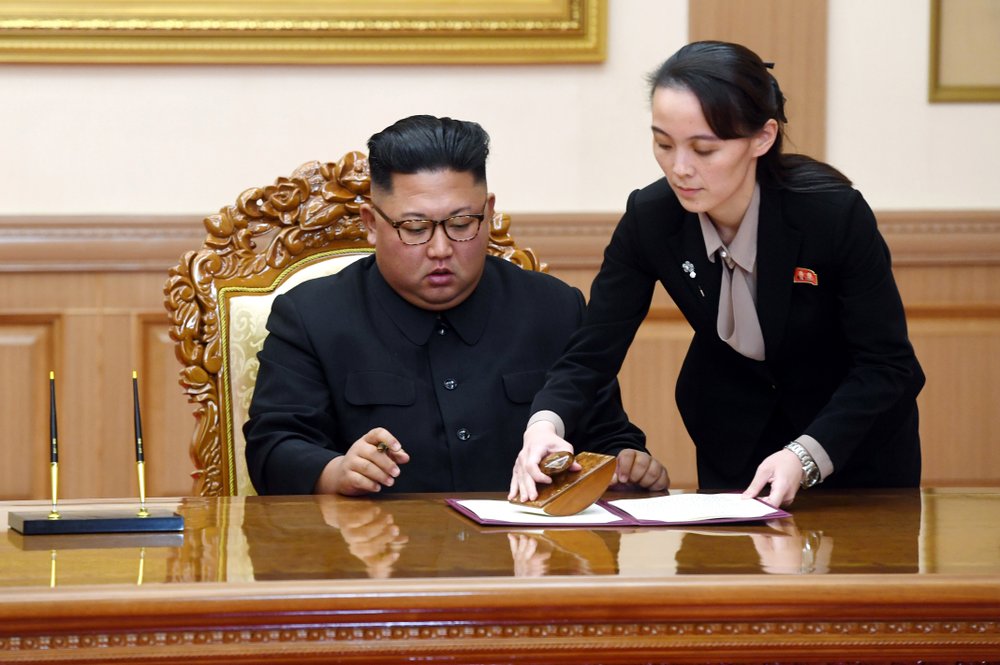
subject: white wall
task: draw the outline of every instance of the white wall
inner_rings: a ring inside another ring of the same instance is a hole
[[[645,75],[686,40],[687,0],[610,0],[608,61],[600,65],[464,67],[260,66],[106,66],[0,65],[0,214],[209,214],[247,186],[268,184],[307,159],[333,160],[349,149],[363,149],[367,136],[401,117],[421,112],[479,120],[494,138],[489,180],[501,208],[510,212],[619,212],[629,191],[659,177],[649,149]],[[928,0],[831,0],[829,159],[853,178],[875,208],[1000,208],[1000,105],[928,105],[927,99]]]
[[[828,127],[827,160],[845,172],[875,209],[1000,209],[1000,103],[932,104],[928,102],[930,13],[929,0],[830,0],[829,32]]]
[[[419,112],[480,121],[494,139],[488,175],[500,207],[507,212],[614,211],[621,208],[629,191],[659,174],[649,150],[648,109],[644,76],[686,40],[687,4],[684,0],[613,0],[610,8],[608,59],[596,65],[383,67],[346,66],[202,67],[82,66],[0,66],[0,188],[0,213],[80,214],[95,213],[212,213],[246,187],[267,184],[309,159],[334,160],[350,149],[364,149],[368,137],[397,119]]]

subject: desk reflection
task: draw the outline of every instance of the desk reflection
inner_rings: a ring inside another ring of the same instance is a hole
[[[516,531],[507,534],[514,565],[513,574],[519,577],[538,577],[552,574],[571,575],[614,574],[618,573],[617,552],[621,533],[605,530],[569,529],[551,529],[540,531]]]
[[[393,564],[399,559],[403,548],[409,541],[409,537],[401,533],[400,527],[396,525],[393,515],[381,505],[371,501],[344,502],[327,500],[320,501],[319,508],[325,523],[339,531],[348,548],[349,553],[363,563],[370,578],[387,578],[391,576]]]
[[[580,575],[616,573],[619,534],[615,531],[557,530],[505,531],[480,527],[448,508],[429,510],[426,502],[316,496],[283,500],[279,498],[256,504],[244,514],[243,530],[255,580],[355,578]]]
[[[748,527],[743,530],[736,528],[717,528],[713,530],[684,530],[680,532],[675,555],[676,574],[820,574],[829,573],[834,551],[835,538],[820,531],[799,529],[792,517],[768,522],[763,525]]]
[[[486,577],[619,576],[646,577],[743,574],[791,575],[862,574],[997,574],[1000,568],[997,522],[1000,517],[1000,492],[991,489],[803,493],[796,503],[793,517],[766,523],[618,529],[505,528],[480,526],[445,505],[444,495],[364,498],[324,497],[245,497],[162,500],[186,516],[184,534],[24,536],[10,530],[0,541],[0,587],[105,584],[247,582],[273,580]]]
[[[242,526],[254,580],[357,578],[503,576],[534,577],[564,575],[633,575],[760,574],[789,575],[847,573],[918,573],[921,508],[919,491],[899,492],[868,505],[861,497],[843,496],[835,507],[825,502],[792,517],[768,522],[686,528],[664,527],[573,529],[510,529],[480,526],[442,504],[440,499],[389,500],[385,498],[303,497],[276,497],[247,503]]]
[[[834,537],[824,536],[822,531],[801,531],[795,526],[793,518],[769,524],[777,533],[752,533],[750,537],[758,555],[762,572],[773,574],[824,574],[830,572],[830,566],[834,545]]]
[[[919,546],[921,515],[920,490],[895,492],[872,503],[863,496],[838,495],[836,505],[827,505],[828,497],[811,509],[799,509],[793,517],[756,524],[692,528],[646,529],[623,534],[621,564],[622,574],[653,575],[676,574],[760,574],[915,573],[919,571]]]

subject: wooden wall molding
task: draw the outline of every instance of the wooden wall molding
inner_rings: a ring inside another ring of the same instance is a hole
[[[59,216],[0,216],[0,272],[87,272],[96,271],[129,272],[152,270],[166,270],[177,261],[184,252],[197,248],[206,234],[199,221],[191,216],[99,216],[63,215]]]
[[[0,272],[125,272],[163,270],[173,266],[184,252],[197,248],[206,234],[199,218],[183,215],[154,216],[0,216]],[[893,253],[894,264],[898,266],[1000,265],[1000,210],[942,210],[938,211],[883,211],[877,213],[880,227]],[[595,269],[599,266],[603,251],[619,218],[617,213],[519,213],[513,215],[512,232],[519,245],[532,247],[553,271]]]
[[[893,253],[893,264],[900,266],[997,265],[1000,258],[1000,210],[964,211],[884,211],[876,213],[880,228]]]

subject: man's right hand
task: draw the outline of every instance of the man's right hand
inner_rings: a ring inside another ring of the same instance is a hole
[[[553,423],[546,421],[538,421],[526,429],[523,439],[523,446],[514,464],[508,500],[532,501],[538,498],[536,483],[548,484],[553,481],[539,469],[539,464],[543,458],[552,453],[563,451],[573,453],[573,446],[557,435]],[[575,462],[571,469],[580,469],[579,464]]]
[[[385,428],[374,428],[355,442],[344,455],[336,457],[327,464],[316,483],[315,492],[319,494],[337,494],[356,496],[380,491],[382,486],[391,487],[400,473],[399,465],[407,463],[410,458],[396,438]]]

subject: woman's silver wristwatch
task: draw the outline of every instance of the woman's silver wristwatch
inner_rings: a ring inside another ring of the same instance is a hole
[[[794,453],[799,459],[802,465],[803,473],[803,477],[801,483],[801,488],[809,488],[821,482],[822,480],[818,466],[808,451],[798,442],[792,441],[784,447]]]

